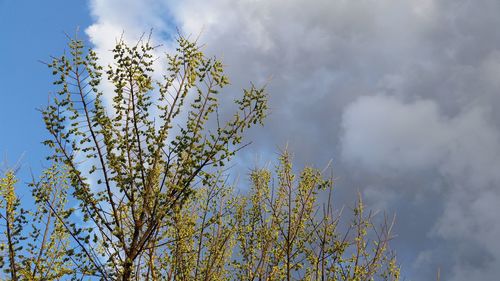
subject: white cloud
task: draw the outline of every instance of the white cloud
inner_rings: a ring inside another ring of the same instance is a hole
[[[231,89],[238,91],[250,82],[265,83],[272,76],[268,89],[271,94],[271,114],[264,130],[253,130],[250,138],[255,142],[248,154],[271,151],[288,141],[299,163],[315,161],[316,166],[321,166],[334,157],[341,193],[360,188],[379,207],[395,208],[399,218],[398,230],[403,234],[398,238],[404,254],[419,264],[418,270],[403,269],[411,280],[425,280],[431,278],[422,269],[426,267],[433,271],[437,264],[443,264],[442,273],[446,280],[491,280],[500,274],[495,266],[500,260],[500,243],[493,238],[500,235],[499,222],[495,216],[500,210],[500,111],[490,109],[500,102],[498,75],[500,71],[500,36],[498,32],[500,3],[496,0],[410,0],[363,0],[357,1],[335,0],[240,0],[191,0],[181,1],[159,0],[90,0],[95,23],[86,32],[100,54],[105,54],[124,30],[126,39],[133,41],[152,28],[155,42],[164,44],[167,50],[173,46],[172,37],[176,27],[193,38],[201,33],[200,41],[208,54],[222,57],[232,83]],[[412,200],[408,208],[402,198]],[[239,160],[254,158],[247,154]],[[437,243],[443,247],[432,247]]]

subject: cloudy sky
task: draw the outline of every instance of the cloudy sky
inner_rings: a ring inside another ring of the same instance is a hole
[[[337,179],[338,203],[344,204],[359,190],[371,208],[397,214],[395,249],[400,257],[405,280],[431,280],[440,267],[442,280],[496,280],[500,274],[500,121],[500,111],[495,109],[500,103],[500,0],[190,0],[182,1],[156,0],[96,0],[77,3],[61,1],[18,1],[0,0],[0,93],[2,100],[0,107],[0,152],[8,155],[11,162],[24,153],[24,167],[39,167],[43,153],[40,144],[43,127],[34,108],[43,105],[49,86],[49,73],[35,61],[64,50],[64,31],[72,33],[78,25],[89,41],[105,59],[108,50],[124,30],[127,39],[133,40],[153,28],[153,39],[167,50],[172,47],[177,30],[204,43],[206,53],[222,58],[232,83],[229,92],[239,91],[252,81],[260,85],[267,83],[270,96],[271,113],[264,127],[253,129],[247,138],[254,142],[238,159],[238,167],[251,168],[257,161],[272,161],[278,148],[288,143],[298,167],[309,164],[322,168],[332,159]]]

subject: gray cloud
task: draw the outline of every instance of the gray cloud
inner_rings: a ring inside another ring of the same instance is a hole
[[[440,197],[441,209],[434,215],[438,216],[431,229],[426,234],[430,237],[456,243],[455,249],[446,249],[450,255],[458,259],[454,265],[452,280],[464,280],[491,279],[480,274],[499,274],[495,266],[499,260],[499,244],[496,237],[500,234],[500,226],[498,222],[498,203],[500,199],[500,175],[498,171],[500,167],[500,156],[498,150],[500,142],[500,133],[487,118],[488,114],[480,108],[475,108],[452,117],[443,116],[436,103],[428,100],[419,100],[412,103],[403,103],[396,98],[378,95],[370,97],[362,97],[352,104],[344,111],[342,140],[342,159],[353,168],[366,169],[367,173],[381,177],[396,179],[412,174],[422,175],[423,179],[415,179],[402,186],[395,185],[393,190],[382,189],[383,195],[372,189],[365,189],[365,195],[369,200],[390,205],[395,203],[383,202],[401,200],[401,197],[384,195],[393,191],[413,194],[413,200],[427,201],[428,192],[438,187],[436,196]],[[440,262],[433,258],[426,263],[422,261],[440,253],[425,251],[417,257],[419,266],[432,266],[432,262]],[[478,262],[479,252],[483,262]],[[463,268],[469,268],[466,275]],[[437,182],[443,186],[433,186]],[[433,177],[425,177],[433,173]]]
[[[255,143],[235,162],[244,169],[254,166],[257,157],[264,162],[274,159],[276,148],[288,142],[298,164],[311,163],[321,168],[332,158],[338,178],[339,201],[350,198],[359,188],[373,207],[397,212],[399,237],[395,243],[404,265],[403,273],[410,280],[430,280],[439,266],[444,280],[493,280],[500,275],[500,243],[496,237],[500,237],[500,111],[494,110],[500,102],[500,36],[498,32],[500,0],[422,0],[400,1],[283,0],[269,1],[189,0],[180,2],[164,0],[132,1],[114,1],[92,0],[91,7],[96,23],[86,30],[99,52],[105,53],[122,31],[132,40],[151,28],[155,29],[155,40],[169,48],[172,44],[170,34],[178,27],[185,34],[200,35],[207,53],[222,57],[232,82],[227,98],[233,99],[232,91],[238,91],[252,81],[262,84],[270,81],[268,89],[271,94],[271,114],[264,128],[252,130],[249,136]]]

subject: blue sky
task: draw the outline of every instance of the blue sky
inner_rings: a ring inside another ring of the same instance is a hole
[[[176,26],[184,35],[199,36],[206,53],[222,58],[231,81],[229,92],[238,92],[252,81],[258,84],[269,82],[271,114],[263,128],[253,129],[246,139],[254,142],[237,157],[238,167],[244,171],[256,163],[274,160],[276,150],[287,143],[294,155],[297,168],[306,165],[323,167],[332,159],[337,179],[337,204],[348,205],[359,190],[371,209],[397,213],[395,248],[402,259],[404,276],[409,280],[432,280],[439,265],[443,281],[496,280],[500,274],[500,143],[500,37],[498,33],[500,4],[499,0],[353,0],[187,0],[183,1],[161,0],[15,1],[0,0],[0,153],[7,155],[12,165],[24,152],[22,176],[27,176],[29,167],[40,170],[45,152],[42,144],[44,130],[39,113],[34,109],[45,104],[52,80],[49,70],[37,61],[64,52],[66,38],[63,32],[74,33],[77,27],[106,63],[110,62],[109,49],[124,30],[129,41],[154,28],[153,40],[168,50],[173,46],[172,35]]]
[[[74,34],[78,27],[86,28],[91,22],[88,5],[85,1],[20,1],[0,0],[0,82],[2,86],[0,90],[1,101],[0,106],[0,152],[2,156],[2,163],[6,156],[10,165],[14,164],[21,158],[22,168],[20,172],[21,177],[27,176],[30,168],[38,171],[43,164],[43,159],[47,152],[41,142],[46,135],[40,112],[35,109],[46,105],[48,93],[51,89],[51,71],[38,60],[49,61],[51,55],[58,56],[64,51],[66,40],[65,32],[69,34]]]

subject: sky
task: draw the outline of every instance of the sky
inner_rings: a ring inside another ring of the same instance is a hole
[[[41,61],[50,61],[50,56],[57,56],[63,53],[66,48],[66,34],[74,35],[78,29],[83,29],[92,24],[92,20],[88,3],[81,1],[73,1],[68,5],[65,0],[35,1],[0,0],[0,86],[0,161],[0,167],[13,166],[17,163],[21,164],[20,175],[23,179],[29,177],[30,169],[39,170],[44,164],[44,158],[48,152],[40,142],[47,137],[39,109],[46,105],[52,82],[51,71]]]
[[[495,107],[500,104],[500,16],[500,1],[496,0],[230,0],[174,0],[9,1],[0,0],[0,151],[13,163],[22,155],[23,170],[40,168],[45,151],[40,142],[45,134],[39,113],[34,109],[45,104],[51,81],[49,70],[36,61],[64,51],[65,33],[74,33],[77,27],[106,63],[111,59],[108,51],[123,31],[127,40],[136,40],[143,33],[153,29],[153,40],[168,50],[175,46],[174,39],[177,32],[198,39],[207,54],[217,56],[224,61],[231,83],[228,94],[240,91],[252,82],[261,85],[266,84],[270,97],[270,114],[264,127],[252,129],[246,138],[254,142],[236,158],[236,169],[243,170],[274,159],[279,148],[286,144],[293,153],[296,166],[312,165],[320,168],[332,161],[336,178],[337,203],[349,205],[358,190],[370,208],[397,215],[395,233],[399,236],[392,242],[403,268],[403,280],[432,280],[440,267],[442,281],[495,280],[500,276],[500,113]]]

